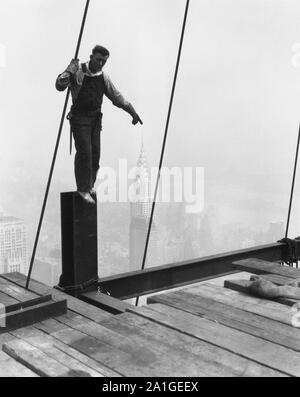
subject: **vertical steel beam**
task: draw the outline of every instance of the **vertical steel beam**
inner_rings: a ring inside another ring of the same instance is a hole
[[[60,278],[59,287],[66,289],[75,289],[88,284],[98,279],[98,265],[97,242],[97,204],[93,205],[87,203],[75,192],[69,192],[67,193],[61,193],[61,227],[62,249],[62,274]],[[94,197],[97,203],[95,195]]]

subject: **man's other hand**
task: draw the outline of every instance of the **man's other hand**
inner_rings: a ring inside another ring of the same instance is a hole
[[[139,124],[143,125],[143,123],[139,116],[137,115],[139,114],[135,114],[133,117],[132,124],[135,125],[138,123],[141,123]]]
[[[79,60],[77,59],[72,59],[72,60],[66,70],[66,71],[72,73],[70,74],[74,74],[78,71],[79,67]]]

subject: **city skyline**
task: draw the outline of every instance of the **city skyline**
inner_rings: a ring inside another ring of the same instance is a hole
[[[2,212],[0,212],[0,273],[21,272],[19,273],[27,274],[28,269],[27,254],[26,229],[24,221],[13,216],[7,216]]]
[[[207,205],[200,214],[190,214],[186,212],[186,202],[157,203],[150,238],[146,262],[146,266],[156,266],[234,250],[277,241],[284,236],[284,221],[273,220],[264,226],[252,224],[247,226],[243,221],[225,222],[220,217],[220,211],[216,205]],[[152,202],[150,196],[149,164],[147,158],[145,144],[142,140],[136,163],[136,178],[134,182],[137,196],[140,201],[127,203],[98,203],[99,209],[98,229],[99,273],[100,277],[136,270],[141,268]],[[42,234],[39,242],[37,255],[32,274],[38,280],[53,285],[57,283],[61,268],[60,223],[60,219],[56,216],[57,222],[47,224],[47,232]],[[28,243],[25,251],[31,254],[31,247]],[[171,180],[171,191],[175,182]],[[16,252],[11,257],[17,258]],[[26,266],[22,271],[26,273]],[[9,271],[16,268],[10,267]]]

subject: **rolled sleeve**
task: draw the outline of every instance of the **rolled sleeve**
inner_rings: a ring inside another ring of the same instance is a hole
[[[136,114],[135,110],[131,104],[131,103],[126,100],[113,84],[110,79],[109,76],[103,73],[104,80],[105,84],[105,89],[106,89],[105,93],[108,98],[108,100],[109,98],[115,107],[121,108],[128,113],[133,116]]]

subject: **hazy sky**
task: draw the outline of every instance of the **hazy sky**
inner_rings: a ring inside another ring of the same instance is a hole
[[[205,166],[207,199],[224,205],[224,218],[231,220],[230,206],[242,199],[255,200],[257,195],[278,208],[279,221],[287,211],[288,199],[300,114],[300,67],[292,66],[293,44],[300,43],[300,4],[298,0],[191,0],[190,10],[164,164],[172,166]],[[74,53],[85,0],[0,0],[0,42],[6,49],[6,67],[0,67],[0,127],[1,139],[0,162],[0,180],[9,180],[13,183],[29,183],[33,177],[46,179],[52,155],[65,94],[57,92],[54,87],[55,78],[68,64]],[[158,165],[185,4],[185,0],[92,0],[80,52],[81,61],[87,60],[93,46],[98,43],[107,46],[112,54],[105,68],[115,85],[134,106],[144,122],[144,126],[132,126],[130,117],[106,100],[104,106],[101,165],[117,166],[119,158],[127,158],[131,167],[135,164],[143,134],[149,165]],[[74,189],[73,158],[68,155],[69,128],[66,122],[61,143],[54,178],[65,190]],[[298,214],[299,190],[298,184],[296,188],[294,215]],[[299,234],[299,228],[293,223],[294,233]],[[244,210],[242,202],[237,211],[241,214]],[[6,191],[0,191],[4,203]]]

